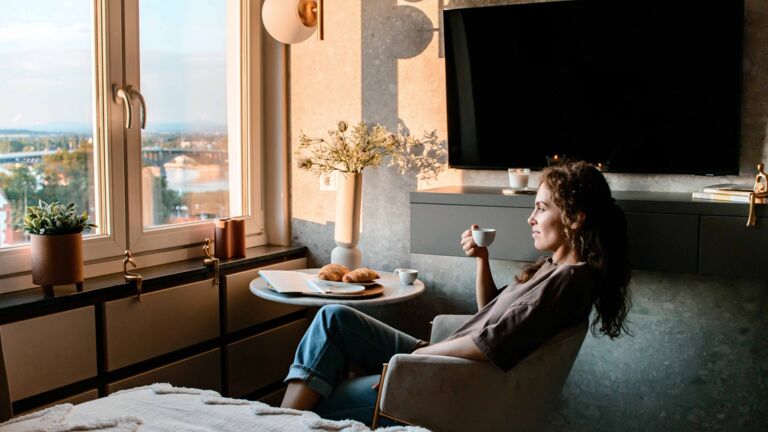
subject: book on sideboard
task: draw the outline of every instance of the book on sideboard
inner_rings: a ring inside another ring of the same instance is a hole
[[[749,195],[729,194],[723,193],[701,192],[692,192],[692,198],[697,199],[715,201],[729,202],[742,203],[749,203]],[[763,204],[767,203],[766,198],[756,198],[755,201],[756,204]]]
[[[729,195],[742,196],[748,197],[753,191],[753,186],[748,185],[744,184],[718,184],[716,185],[708,186],[703,189],[703,192],[708,193]]]

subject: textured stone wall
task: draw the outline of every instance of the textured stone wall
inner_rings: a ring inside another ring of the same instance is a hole
[[[557,415],[552,418],[550,430],[765,430],[768,415],[768,281],[703,277],[668,273],[636,272],[633,276],[634,305],[630,318],[635,337],[612,340],[588,336],[564,391]],[[300,131],[319,136],[343,119],[353,123],[361,119],[394,128],[401,122],[414,133],[436,129],[441,137],[446,137],[444,67],[439,39],[440,1],[330,0],[326,2],[326,41],[312,40],[290,47],[290,129],[294,151]],[[386,167],[364,172],[362,235],[360,243],[364,265],[385,270],[408,266],[418,268],[429,290],[422,298],[405,304],[366,311],[400,328],[425,338],[428,320],[437,313],[472,313],[475,309],[473,290],[475,265],[472,259],[410,254],[409,191],[451,184],[504,186],[507,173],[496,171],[447,170],[434,182],[419,181],[413,173],[402,175]],[[768,161],[768,1],[746,0],[741,176],[722,178],[689,176],[608,174],[613,190],[693,191],[711,183],[752,180],[756,161]],[[335,193],[320,191],[316,177],[294,168],[291,177],[292,235],[295,242],[309,246],[315,265],[327,264],[333,244]],[[495,260],[492,264],[497,285],[510,281],[520,264]],[[471,0],[447,2],[446,7],[488,5],[502,2]]]

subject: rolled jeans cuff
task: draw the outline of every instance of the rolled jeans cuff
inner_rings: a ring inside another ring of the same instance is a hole
[[[292,380],[300,380],[307,384],[311,389],[320,394],[323,398],[328,399],[334,389],[334,385],[322,377],[317,374],[317,372],[305,366],[297,364],[293,364],[289,369],[289,372],[284,380],[285,384]]]

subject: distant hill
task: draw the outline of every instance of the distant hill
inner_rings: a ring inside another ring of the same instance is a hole
[[[85,135],[93,133],[89,125],[73,123],[51,123],[46,125],[32,126],[21,128],[0,128],[0,135],[19,135],[23,134],[30,135],[60,134],[64,133],[73,134],[81,134]],[[192,133],[227,133],[227,126],[223,124],[212,122],[200,121],[202,122],[184,122],[172,123],[148,124],[147,132],[154,133],[177,133],[181,132]]]
[[[178,132],[197,133],[227,133],[227,126],[219,123],[204,121],[199,122],[182,122],[172,123],[148,124],[147,127],[147,132],[164,133],[174,133]]]
[[[0,135],[39,135],[43,134],[43,133],[26,129],[0,129]]]
[[[0,128],[0,134],[24,134],[35,135],[71,133],[87,135],[92,133],[91,127],[89,125],[80,123],[51,123],[47,124],[31,126],[27,126],[23,128]]]

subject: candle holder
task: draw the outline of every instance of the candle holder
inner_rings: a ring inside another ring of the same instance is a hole
[[[509,168],[508,170],[509,184],[510,188],[519,189],[525,189],[528,187],[530,172],[532,171],[528,168]]]

